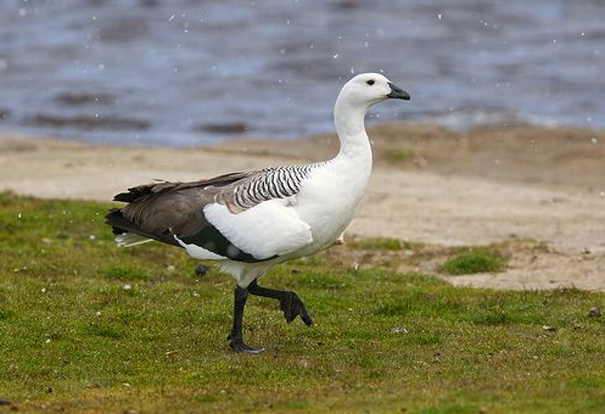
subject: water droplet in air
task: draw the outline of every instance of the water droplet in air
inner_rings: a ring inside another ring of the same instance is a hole
[[[438,14],[437,16],[440,21],[442,18],[442,14]]]
[[[172,21],[175,17],[175,14],[173,14],[169,17],[168,21]]]
[[[333,57],[333,59],[337,59],[339,56],[339,54],[334,54]]]
[[[598,139],[595,137],[591,137],[591,140],[590,138],[592,145],[596,145],[598,143]]]

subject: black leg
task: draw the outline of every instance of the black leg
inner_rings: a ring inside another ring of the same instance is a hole
[[[234,317],[232,330],[228,338],[230,347],[237,352],[259,353],[265,349],[259,349],[251,347],[244,343],[242,330],[244,309],[248,296],[248,291],[247,289],[236,286],[234,293]]]
[[[248,291],[252,294],[258,296],[271,298],[279,300],[281,309],[284,313],[287,323],[291,323],[297,316],[300,316],[304,323],[309,326],[312,324],[312,320],[307,311],[306,307],[297,294],[291,291],[283,291],[259,287],[255,279],[248,287]]]

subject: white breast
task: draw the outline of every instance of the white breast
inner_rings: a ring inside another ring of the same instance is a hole
[[[364,194],[370,175],[372,166],[370,153],[370,158],[352,160],[345,157],[336,158],[322,167],[315,170],[303,186],[297,197],[298,202],[295,208],[299,217],[310,226],[314,241],[310,249],[315,250],[320,250],[332,244],[342,233],[351,221]]]

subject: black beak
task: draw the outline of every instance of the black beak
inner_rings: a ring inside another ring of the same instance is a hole
[[[390,85],[391,91],[387,96],[389,98],[408,100],[410,100],[410,94],[392,83],[388,82],[389,87]]]

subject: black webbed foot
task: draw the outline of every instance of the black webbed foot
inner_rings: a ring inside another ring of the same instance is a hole
[[[298,316],[300,316],[304,323],[309,326],[313,323],[312,319],[309,314],[303,301],[299,297],[296,293],[292,292],[288,292],[280,301],[280,307],[284,314],[287,323],[289,324]]]
[[[280,301],[280,307],[284,314],[287,323],[291,323],[297,316],[300,316],[304,323],[309,326],[313,323],[312,319],[309,315],[305,305],[296,293],[289,291],[284,291],[265,288],[260,286],[259,287],[255,279],[248,287],[249,292],[254,295],[276,299]]]
[[[244,343],[242,339],[236,340],[238,339],[230,339],[229,344],[229,345],[235,352],[242,353],[258,354],[259,353],[265,351],[265,349],[263,348],[255,348],[248,345]],[[231,338],[231,335],[228,337]]]

